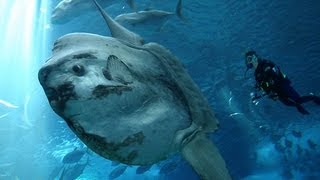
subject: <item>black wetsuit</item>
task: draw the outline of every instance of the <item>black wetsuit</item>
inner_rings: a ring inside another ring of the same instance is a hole
[[[314,95],[300,96],[295,89],[291,86],[291,82],[281,71],[279,67],[278,67],[272,62],[268,60],[264,60],[260,59],[259,63],[255,71],[256,87],[257,89],[262,90],[271,98],[275,100],[278,99],[284,104],[288,106],[294,106],[303,114],[309,114],[309,112],[301,106],[301,104],[312,100],[316,103],[320,105],[320,98]]]

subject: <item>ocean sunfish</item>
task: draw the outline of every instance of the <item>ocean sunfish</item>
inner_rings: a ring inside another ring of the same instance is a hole
[[[219,128],[219,123],[205,98],[185,69],[179,59],[164,47],[156,43],[141,43],[133,38],[138,36],[118,24],[93,0],[101,13],[104,17],[113,37],[109,37],[87,33],[73,33],[65,35],[57,40],[54,44],[52,56],[39,71],[38,77],[51,107],[66,123],[75,134],[92,150],[104,158],[129,165],[148,165],[156,163],[167,158],[172,154],[180,153],[199,175],[203,179],[207,180],[216,179],[231,179],[224,161],[214,143],[206,135]]]

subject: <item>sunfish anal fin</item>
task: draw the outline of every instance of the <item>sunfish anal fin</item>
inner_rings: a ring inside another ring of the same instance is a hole
[[[184,145],[181,150],[184,158],[187,160],[200,177],[200,179],[205,180],[231,180],[231,178],[228,171],[224,160],[220,154],[217,148],[209,138],[203,133],[198,133],[191,141]]]

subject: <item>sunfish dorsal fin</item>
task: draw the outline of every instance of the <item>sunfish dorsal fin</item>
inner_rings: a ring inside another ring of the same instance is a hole
[[[93,0],[93,1],[98,9],[105,20],[110,30],[112,37],[119,39],[132,44],[137,45],[139,46],[144,44],[144,41],[142,37],[130,31],[112,19],[103,9],[98,3],[96,0]]]

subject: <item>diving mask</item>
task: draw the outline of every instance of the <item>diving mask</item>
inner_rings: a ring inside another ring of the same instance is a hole
[[[249,54],[246,58],[246,63],[247,69],[249,69],[253,68],[253,62],[257,62],[258,61],[258,57],[254,54],[250,55]]]

